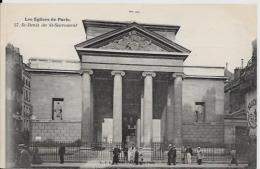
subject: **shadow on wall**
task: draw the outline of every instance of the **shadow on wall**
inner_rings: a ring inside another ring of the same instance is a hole
[[[189,122],[187,123],[195,122],[195,114],[191,105],[192,104],[186,104],[188,103],[184,104],[183,108],[183,112],[185,112],[183,119],[183,122],[187,122],[185,123]]]
[[[205,122],[223,122],[223,115],[221,115],[217,114],[216,109],[217,106],[222,106],[220,105],[216,105],[220,103],[217,102],[217,93],[215,88],[213,87],[209,89],[208,89],[202,97],[200,100],[200,98],[196,98],[196,102],[197,101],[205,102]],[[184,113],[183,122],[189,123],[197,121],[196,120],[196,116],[195,111],[196,107],[195,106],[195,102],[190,104],[189,103],[185,103],[183,106],[183,111]]]
[[[212,88],[207,90],[205,95],[203,96],[202,101],[205,102],[205,120],[206,122],[215,121],[217,120],[216,114],[215,109],[216,111],[216,92],[215,88]]]

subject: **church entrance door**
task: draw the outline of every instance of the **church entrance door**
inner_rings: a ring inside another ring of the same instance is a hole
[[[136,139],[137,141],[136,137],[137,123],[137,115],[133,114],[125,114],[125,116],[123,118],[123,144],[126,144],[127,146],[134,145],[135,147],[136,143]]]

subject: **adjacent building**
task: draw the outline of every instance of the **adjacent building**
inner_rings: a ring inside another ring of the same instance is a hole
[[[6,140],[7,146],[7,156],[9,160],[14,161],[15,157],[15,153],[17,150],[17,145],[21,143],[28,145],[30,140],[29,136],[30,132],[30,117],[32,114],[32,107],[30,103],[30,95],[25,96],[30,90],[28,86],[28,82],[25,81],[30,81],[30,75],[28,71],[27,73],[25,69],[26,65],[23,62],[23,58],[20,54],[19,49],[10,44],[8,44],[6,48],[6,126],[7,124],[6,130],[7,135]]]
[[[234,79],[228,82],[225,86],[225,115],[224,119],[225,125],[225,143],[230,144],[239,144],[240,146],[239,150],[243,153],[248,153],[248,165],[250,169],[256,168],[256,164],[257,136],[256,129],[257,131],[257,42],[255,39],[252,43],[252,55],[251,59],[247,63],[246,67],[236,68],[234,74]]]
[[[71,61],[40,59],[30,59],[29,67],[25,69],[31,74],[31,101],[35,118],[32,122],[31,137],[33,141],[43,141],[47,140],[62,141],[73,141],[80,140],[84,142],[122,142],[150,148],[152,142],[174,143],[178,145],[192,143],[224,143],[224,84],[226,80],[224,73],[224,67],[194,66],[185,66],[184,64],[191,51],[175,42],[175,37],[181,27],[174,25],[159,25],[125,22],[112,22],[83,20],[87,40],[74,46],[78,54],[77,61]]]
[[[28,132],[28,136],[29,136],[29,132],[31,127],[31,119],[32,113],[31,96],[31,77],[30,73],[25,70],[28,68],[28,65],[27,65],[23,63],[22,75],[23,87],[22,105],[22,109],[23,125],[22,127],[24,132]]]
[[[225,125],[225,143],[230,144],[236,143],[237,144],[248,144],[249,127],[252,129],[250,134],[256,135],[256,117],[257,111],[256,107],[257,99],[257,53],[256,40],[252,42],[253,49],[252,56],[245,67],[236,68],[234,71],[234,79],[226,83],[225,88],[225,119],[224,117]]]

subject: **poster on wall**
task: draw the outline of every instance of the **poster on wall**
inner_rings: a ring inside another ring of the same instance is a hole
[[[256,104],[257,102],[255,98],[252,98],[249,102],[247,106],[247,116],[249,131],[249,136],[252,137],[256,137],[256,133],[257,121],[257,113]]]
[[[52,116],[52,120],[62,120],[63,118],[63,99],[53,99],[53,109]]]

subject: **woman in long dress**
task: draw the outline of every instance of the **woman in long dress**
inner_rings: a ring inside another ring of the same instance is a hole
[[[132,146],[128,149],[128,161],[131,163],[135,162],[134,161],[135,148],[136,147]]]
[[[197,154],[197,162],[200,166],[201,165],[203,156],[203,154],[200,148],[201,147],[198,147]]]

